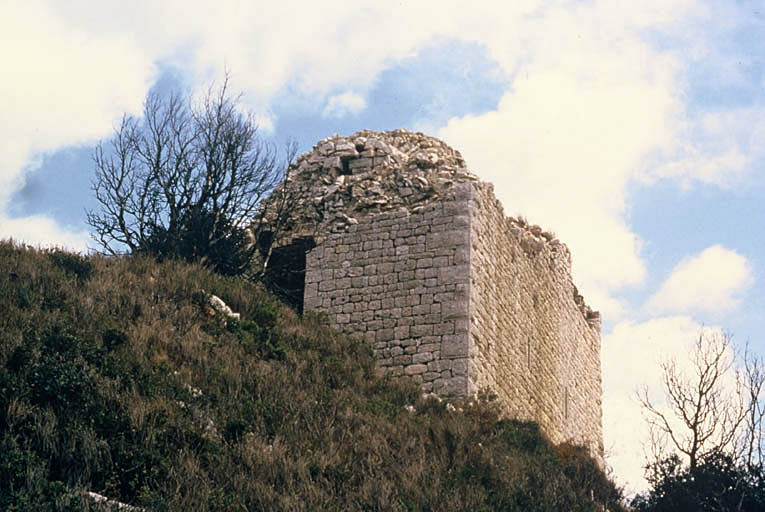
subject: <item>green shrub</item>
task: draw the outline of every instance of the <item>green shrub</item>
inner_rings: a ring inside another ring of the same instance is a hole
[[[714,453],[704,459],[693,469],[682,463],[679,457],[673,454],[648,466],[647,477],[650,487],[649,491],[634,497],[631,505],[636,512],[681,512],[703,510],[750,512],[765,510],[765,471],[761,465],[748,466],[738,462],[731,455],[720,453]]]
[[[273,324],[270,328],[267,323],[263,325],[251,320],[239,321],[231,318],[227,323],[227,327],[230,332],[235,335],[239,342],[246,350],[248,354],[260,357],[266,359],[272,359],[283,360],[286,355],[286,349],[278,340],[274,339],[273,332]]]
[[[64,272],[77,277],[81,281],[89,279],[93,271],[93,264],[84,256],[56,249],[49,252],[47,254],[51,261],[57,266],[64,270]]]
[[[104,331],[102,335],[102,341],[105,348],[112,350],[128,342],[128,337],[126,333],[119,329],[111,328]]]

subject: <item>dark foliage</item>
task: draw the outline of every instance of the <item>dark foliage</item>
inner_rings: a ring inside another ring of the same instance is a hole
[[[757,512],[765,510],[765,475],[761,466],[744,467],[725,454],[712,454],[704,459],[693,469],[683,465],[677,456],[673,455],[649,466],[647,474],[651,489],[648,493],[636,496],[631,504],[636,512]]]
[[[180,226],[176,231],[160,225],[153,226],[144,242],[135,251],[155,256],[160,261],[170,258],[178,258],[190,263],[201,262],[223,275],[239,275],[246,270],[254,250],[250,243],[249,236],[244,228],[236,225],[226,218],[217,216],[205,210],[194,209],[185,213]],[[209,239],[211,233],[218,233],[222,237],[212,244]]]
[[[68,273],[75,276],[81,280],[86,280],[92,275],[93,266],[87,258],[81,255],[56,249],[47,253],[50,259],[59,267]]]
[[[87,490],[152,510],[458,510],[577,511],[620,510],[619,493],[582,449],[566,445],[555,447],[544,438],[535,424],[501,419],[488,401],[458,404],[459,412],[434,399],[424,399],[416,386],[379,377],[369,345],[340,336],[314,314],[301,319],[258,286],[173,260],[158,264],[151,258],[62,257],[0,242],[0,372],[0,510],[89,510],[95,506],[82,494]],[[215,293],[242,315],[242,321],[226,321],[206,308],[208,293]],[[89,272],[73,270],[87,264]]]

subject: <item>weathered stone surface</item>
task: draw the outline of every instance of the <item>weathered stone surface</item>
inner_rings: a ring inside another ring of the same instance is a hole
[[[553,442],[573,441],[587,445],[601,462],[603,454],[601,416],[600,315],[589,309],[571,281],[569,250],[549,233],[520,219],[506,217],[491,185],[482,182],[469,172],[460,154],[435,138],[402,130],[381,133],[363,131],[348,137],[334,136],[319,142],[311,153],[298,157],[287,184],[309,199],[302,204],[275,245],[289,245],[293,240],[311,237],[317,245],[306,254],[304,309],[326,312],[335,327],[370,342],[380,358],[378,364],[390,374],[420,383],[425,391],[448,397],[470,397],[485,388],[496,394],[504,415],[537,421]]]
[[[209,305],[212,307],[213,311],[232,319],[239,320],[240,318],[240,313],[236,313],[232,311],[230,307],[221,299],[215,295],[211,295],[208,300]]]
[[[404,368],[404,375],[411,375],[422,374],[427,371],[427,366],[423,364],[412,364]]]
[[[469,331],[471,366],[468,373],[470,393],[487,387],[499,396],[498,402],[507,415],[537,421],[554,442],[571,441],[589,446],[593,454],[602,460],[603,448],[602,433],[600,345],[600,316],[588,308],[572,283],[570,253],[565,246],[537,227],[506,217],[490,186],[478,182],[472,187],[473,205],[471,210],[470,317]]]

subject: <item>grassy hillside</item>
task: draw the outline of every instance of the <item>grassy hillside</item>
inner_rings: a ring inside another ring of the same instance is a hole
[[[377,376],[370,347],[334,333],[318,316],[300,318],[256,285],[216,275],[200,267],[174,262],[156,263],[146,258],[85,258],[59,251],[39,251],[4,242],[0,244],[0,510],[94,510],[94,505],[82,493],[90,491],[152,510],[446,510],[591,511],[604,502],[617,511],[618,492],[580,448],[550,445],[533,424],[498,419],[490,403],[456,404],[461,411],[434,399],[423,399],[416,387]],[[210,294],[218,295],[242,316],[240,321],[227,322],[206,305]]]

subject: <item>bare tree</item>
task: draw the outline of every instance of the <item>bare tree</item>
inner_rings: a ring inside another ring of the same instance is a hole
[[[246,231],[256,216],[266,214],[258,205],[283,182],[295,148],[281,161],[275,150],[261,139],[254,118],[240,108],[240,96],[230,97],[228,75],[219,89],[210,88],[201,102],[195,103],[177,93],[163,95],[152,91],[146,99],[142,119],[125,115],[110,141],[98,145],[94,153],[95,175],[92,186],[100,209],[87,212],[87,221],[98,244],[108,253],[142,252],[202,261],[226,273],[238,274],[246,270],[255,247],[250,242]]]
[[[744,354],[744,391],[747,403],[746,415],[744,422],[744,432],[738,443],[738,450],[739,456],[750,470],[756,466],[761,466],[765,461],[763,457],[763,422],[765,418],[765,405],[763,401],[763,393],[765,386],[765,367],[762,359],[752,352],[747,345]]]
[[[763,413],[761,398],[765,376],[761,361],[747,353],[742,370],[735,365],[738,359],[729,334],[704,332],[699,335],[690,354],[690,366],[687,372],[681,371],[675,359],[662,363],[662,380],[666,401],[666,405],[660,405],[651,398],[645,388],[638,393],[639,401],[648,415],[651,432],[651,444],[654,460],[660,460],[665,457],[664,446],[668,440],[670,449],[686,456],[691,472],[710,455],[727,454],[751,464],[761,460],[760,442]]]
[[[289,167],[280,185],[276,187],[267,199],[260,204],[259,213],[253,220],[250,229],[253,239],[260,252],[254,260],[252,275],[257,278],[262,278],[266,273],[273,253],[274,243],[280,234],[287,228],[295,213],[301,206],[306,195],[306,191],[294,185]],[[297,144],[293,141],[289,141],[286,147],[286,153],[292,157],[297,154]]]

